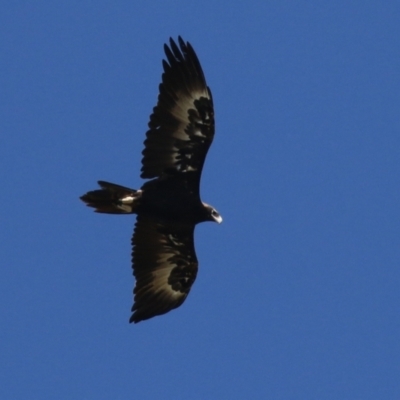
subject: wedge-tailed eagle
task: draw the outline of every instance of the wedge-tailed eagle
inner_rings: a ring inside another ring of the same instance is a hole
[[[104,181],[98,181],[101,189],[90,191],[80,198],[98,213],[123,214],[138,214],[132,239],[132,266],[136,284],[134,290],[134,302],[130,322],[136,323],[166,313],[182,304],[186,298],[196,278],[198,265],[194,244],[194,231],[196,224],[206,221],[223,222],[220,214],[211,206],[201,201],[199,187],[202,170],[206,155],[214,137],[214,115],[212,95],[195,52],[190,44],[178,37],[179,47],[171,38],[169,47],[164,45],[166,58],[163,62],[162,82],[159,87],[158,102],[151,115],[144,145],[141,173],[141,178],[148,179],[139,191]]]

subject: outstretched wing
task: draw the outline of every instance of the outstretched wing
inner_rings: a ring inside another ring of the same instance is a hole
[[[133,251],[132,255],[133,271],[136,281],[134,292],[134,304],[132,308],[133,313],[129,321],[135,323],[166,313],[182,304],[187,296],[196,278],[198,265],[193,242],[194,226],[183,225],[166,221],[156,221],[149,217],[139,215],[135,227],[134,234],[132,239]]]
[[[163,60],[164,71],[159,89],[158,103],[150,117],[149,128],[146,134],[145,147],[143,153],[141,178],[155,178],[160,176],[189,173],[193,180],[198,185],[206,155],[214,137],[214,115],[211,91],[207,86],[203,72],[198,59],[191,45],[178,37],[179,46],[170,38],[170,47],[164,45],[167,61]]]

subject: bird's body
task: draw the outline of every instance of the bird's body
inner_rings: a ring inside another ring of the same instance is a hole
[[[205,158],[214,136],[214,115],[212,98],[210,90],[207,86],[200,64],[192,47],[179,38],[179,48],[171,38],[170,47],[164,46],[168,61],[163,61],[164,71],[157,105],[151,115],[143,152],[141,178],[148,179],[138,191],[133,189],[99,180],[100,189],[88,192],[80,198],[99,213],[124,214],[138,214],[132,241],[133,249],[132,256],[135,283],[133,313],[130,322],[138,322],[170,311],[183,303],[196,277],[198,264],[194,247],[194,229],[196,224],[206,221],[222,222],[222,218],[214,208],[201,201],[199,190],[201,173]]]

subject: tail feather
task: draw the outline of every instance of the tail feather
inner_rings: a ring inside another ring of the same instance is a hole
[[[128,214],[135,213],[138,205],[138,202],[141,196],[142,192],[141,190],[136,190],[115,184],[103,181],[97,181],[101,189],[87,192],[87,193],[79,198],[89,206],[95,208],[95,212],[101,213],[118,214]]]

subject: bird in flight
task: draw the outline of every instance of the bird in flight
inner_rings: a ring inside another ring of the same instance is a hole
[[[79,198],[98,213],[121,214],[138,214],[132,239],[132,266],[135,279],[134,300],[130,322],[136,323],[168,312],[180,306],[186,298],[196,278],[198,266],[194,243],[194,229],[198,223],[207,221],[222,222],[222,218],[215,208],[201,201],[200,196],[200,181],[203,165],[214,136],[214,112],[211,92],[207,84],[199,61],[191,45],[179,36],[177,45],[171,38],[169,45],[164,45],[166,58],[163,62],[162,82],[159,87],[158,102],[151,115],[144,145],[141,173],[141,178],[148,180],[138,190],[103,181],[98,181],[100,188],[86,193]]]

